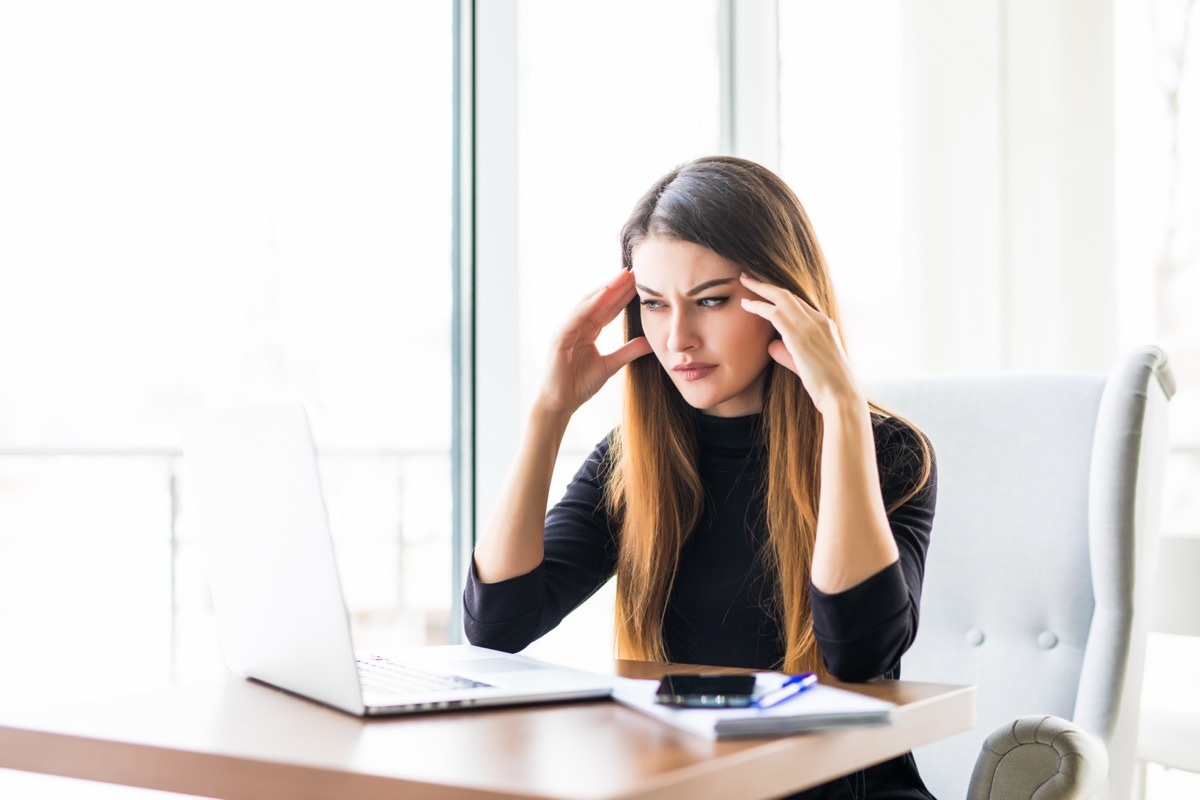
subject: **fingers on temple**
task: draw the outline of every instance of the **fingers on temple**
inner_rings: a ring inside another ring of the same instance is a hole
[[[747,298],[741,300],[742,308],[749,312],[756,314],[769,320],[773,318],[778,312],[778,307],[772,303],[759,300],[755,300]]]
[[[817,310],[802,297],[782,287],[761,281],[746,273],[741,273],[740,277],[744,285],[752,291],[775,304],[779,304],[787,302],[809,311]]]
[[[613,320],[626,306],[636,293],[631,273],[623,269],[621,274],[608,282],[594,295],[585,303],[586,313],[589,319],[598,325],[602,326]]]
[[[780,288],[759,279],[746,272],[740,272],[739,277],[743,283],[757,292],[759,287],[763,287],[768,290],[774,290],[783,291]]]

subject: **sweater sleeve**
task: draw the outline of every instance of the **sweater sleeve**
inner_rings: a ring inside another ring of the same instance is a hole
[[[476,645],[509,652],[517,652],[558,625],[563,618],[603,586],[616,570],[616,532],[605,506],[605,483],[608,476],[608,439],[601,442],[576,473],[562,498],[546,515],[543,562],[529,573],[494,583],[485,583],[479,579],[472,560],[464,592],[464,628],[468,641]]]
[[[877,677],[898,678],[900,659],[914,641],[917,631],[925,562],[936,503],[936,464],[930,447],[930,476],[924,487],[898,507],[890,510],[887,517],[899,551],[899,560],[855,586],[835,594],[825,594],[810,584],[814,631],[827,671],[843,681],[864,681]],[[876,450],[884,505],[888,509],[912,490],[921,476],[923,464],[920,434],[900,421],[877,418],[875,425]]]

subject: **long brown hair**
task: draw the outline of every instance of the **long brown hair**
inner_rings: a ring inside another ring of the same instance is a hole
[[[633,360],[626,375],[623,420],[613,438],[607,496],[610,511],[620,524],[615,632],[618,657],[643,660],[667,659],[662,625],[683,545],[702,514],[704,497],[696,462],[696,434],[693,413],[655,358]],[[790,188],[776,174],[749,160],[718,156],[698,159],[676,168],[655,183],[638,202],[620,233],[624,267],[631,270],[633,252],[647,237],[690,242],[706,247],[760,279],[793,292],[842,326],[827,266],[804,209]],[[777,578],[776,614],[784,631],[784,671],[823,670],[809,612],[809,581],[819,493],[822,420],[797,375],[772,363],[767,366],[761,428],[767,447],[766,518],[770,542],[762,555]],[[625,310],[626,340],[643,334],[637,298]],[[922,458],[925,473],[894,509],[920,490],[928,478],[930,460],[927,448]]]

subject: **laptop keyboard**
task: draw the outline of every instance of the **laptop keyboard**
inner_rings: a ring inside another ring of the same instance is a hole
[[[491,685],[454,675],[432,673],[394,662],[379,656],[357,658],[358,671],[363,690],[369,692],[393,694],[407,694],[484,687]]]

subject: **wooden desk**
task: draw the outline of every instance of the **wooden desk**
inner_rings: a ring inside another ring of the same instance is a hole
[[[610,701],[457,712],[366,722],[251,682],[232,677],[212,684],[173,687],[146,694],[51,711],[0,713],[0,767],[235,800],[365,800],[406,798],[576,798],[580,800],[672,798],[770,798],[816,785],[975,725],[975,688],[906,682],[844,686],[902,704],[893,725],[780,738],[717,742],[688,735]],[[629,677],[658,677],[669,667],[617,661],[616,672]]]

